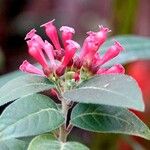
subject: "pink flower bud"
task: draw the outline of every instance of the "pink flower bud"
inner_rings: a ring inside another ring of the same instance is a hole
[[[58,75],[59,77],[63,75],[65,72],[66,67],[62,65],[60,65],[56,70],[57,77]]]
[[[50,38],[54,45],[57,50],[61,50],[61,47],[59,42],[57,30],[55,26],[54,27],[53,22],[55,21],[53,18],[53,20],[46,23],[42,25],[41,26],[41,27],[45,27],[45,31],[48,37]]]
[[[73,78],[75,81],[79,81],[80,79],[80,74],[77,72],[75,72],[73,76]]]
[[[73,67],[77,69],[80,69],[82,67],[83,63],[83,61],[81,61],[79,57],[76,57],[74,60],[74,62]]]
[[[67,65],[73,57],[76,51],[76,50],[80,48],[80,45],[76,42],[72,40],[68,40],[67,42],[68,44],[66,48],[64,59],[63,58],[62,64],[63,66],[67,66]]]
[[[125,73],[125,69],[124,68],[121,64],[117,64],[113,66],[106,71],[105,74],[115,74],[113,73],[124,74]]]
[[[48,68],[48,64],[41,49],[40,45],[37,43],[33,41],[35,40],[29,40],[31,41],[27,43],[29,43],[29,47],[28,51],[31,56],[38,62],[40,63],[43,68]]]
[[[108,70],[105,68],[100,68],[97,72],[97,74],[103,74]]]
[[[62,38],[64,46],[65,48],[67,46],[67,42],[65,41],[70,40],[71,40],[73,35],[75,32],[76,31],[72,28],[67,26],[62,26],[60,29],[61,32],[62,30]]]
[[[120,64],[117,64],[108,69],[102,68],[100,68],[97,72],[97,74],[124,74],[125,72],[125,71],[124,67]]]
[[[117,56],[120,52],[124,49],[119,42],[115,41],[114,45],[109,48],[99,62],[99,65],[103,65],[103,64]]]
[[[65,54],[65,50],[63,49],[59,50],[55,50],[54,53],[54,58],[57,60],[61,61]]]
[[[44,50],[48,57],[50,61],[52,69],[53,67],[53,70],[56,66],[54,58],[53,50],[53,46],[47,41],[45,39],[45,43],[43,49],[44,47]]]
[[[25,40],[30,39],[35,35],[36,31],[37,30],[33,29],[29,32],[28,32],[25,38]]]
[[[59,94],[58,93],[56,89],[51,89],[50,92],[50,96],[54,99],[58,99]]]
[[[99,25],[100,31],[96,33],[96,37],[98,42],[99,47],[100,46],[106,41],[107,37],[107,33],[111,31],[112,30],[108,30],[110,29],[104,27],[101,25],[100,27]]]
[[[40,70],[36,67],[31,64],[26,60],[21,64],[23,65],[20,65],[19,69],[23,72],[35,74],[42,75],[40,76],[45,76],[42,70]]]
[[[89,58],[91,54],[91,57],[95,54],[98,49],[98,46],[95,42],[95,37],[93,35],[89,35],[85,40],[83,44],[83,46],[80,53],[79,57],[82,61],[85,57],[85,56],[89,55]]]
[[[109,29],[102,26],[99,26],[100,30],[99,32],[93,32],[91,31],[87,32],[88,35],[93,36],[93,42],[95,42],[95,44],[99,47],[106,41],[107,37],[107,33],[111,31]]]
[[[26,35],[25,40],[27,40],[28,39],[33,40],[40,44],[41,48],[43,47],[44,43],[44,42],[40,36],[36,34],[35,35],[36,31],[37,30],[33,29]]]

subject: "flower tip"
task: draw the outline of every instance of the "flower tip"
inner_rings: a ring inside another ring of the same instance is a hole
[[[56,20],[54,19],[52,20],[47,22],[41,25],[40,27],[46,27],[52,24],[54,24],[52,23]]]
[[[124,74],[125,72],[125,68],[120,64],[116,64],[115,67],[117,68],[118,72],[119,73]]]
[[[53,46],[46,40],[45,39],[44,46],[45,47],[47,46],[52,48],[50,49],[53,49]]]
[[[49,43],[46,39],[44,42],[45,44],[49,44]]]
[[[121,51],[125,50],[124,49],[124,48],[119,42],[115,40],[114,45]]]
[[[69,32],[73,33],[74,35],[75,31],[74,28],[66,26],[62,26],[60,29],[60,31]]]
[[[24,60],[22,64],[20,65],[19,70],[22,70],[20,71],[24,72],[26,67],[29,63],[27,60]]]
[[[85,34],[93,36],[97,34],[96,33],[92,31],[89,31]]]
[[[29,32],[28,32],[25,38],[25,40],[30,39],[35,35],[36,31],[37,30],[33,29]]]
[[[80,49],[80,45],[76,42],[72,40],[68,40],[65,42],[72,46],[78,49]]]
[[[98,25],[100,30],[106,32],[110,32],[112,31],[108,28],[102,26],[104,25]]]

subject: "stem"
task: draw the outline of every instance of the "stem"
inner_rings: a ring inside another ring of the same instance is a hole
[[[68,104],[67,103],[64,99],[61,99],[62,109],[62,113],[64,114],[65,118],[65,122],[60,128],[59,136],[59,140],[63,142],[66,142],[68,133],[66,128],[67,120],[67,116],[69,108]]]

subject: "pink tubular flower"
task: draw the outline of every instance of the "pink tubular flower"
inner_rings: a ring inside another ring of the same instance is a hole
[[[79,81],[80,79],[80,74],[77,72],[75,72],[73,76],[73,78],[75,81]]]
[[[38,44],[39,42],[39,44],[41,47],[42,48],[44,44],[44,42],[40,36],[36,34],[35,35],[36,31],[37,30],[33,29],[26,35],[25,40],[29,40],[28,39],[36,41]]]
[[[106,69],[99,69],[97,72],[97,74],[124,74],[125,72],[125,71],[124,67],[120,64],[117,64],[115,65],[110,68],[105,70]]]
[[[56,27],[53,25],[53,23],[55,20],[54,18],[53,20],[46,23],[42,25],[41,26],[41,27],[45,27],[45,30],[48,37],[50,38],[54,45],[57,50],[61,50],[61,47],[59,41]]]
[[[47,55],[49,59],[51,64],[51,68],[55,69],[56,65],[54,57],[53,50],[54,50],[52,45],[47,41],[45,40],[44,50]]]
[[[67,42],[68,44],[66,48],[65,55],[60,66],[57,68],[56,73],[58,76],[62,76],[64,74],[65,70],[65,69],[69,63],[73,58],[73,57],[76,52],[76,50],[80,48],[80,45],[76,42],[72,40],[68,40]]]
[[[67,66],[67,65],[69,62],[73,57],[76,52],[76,50],[80,48],[80,45],[76,42],[72,40],[68,40],[67,42],[68,44],[66,48],[64,59],[63,58],[62,64],[63,66]]]
[[[90,61],[92,60],[91,58],[93,57],[99,48],[105,41],[107,37],[107,34],[110,30],[107,28],[102,27],[104,26],[100,26],[100,31],[98,32],[94,32],[90,31],[86,33],[89,35],[85,40],[83,44],[83,45],[79,58],[80,56],[81,61],[86,55],[88,57],[86,58]]]
[[[28,51],[31,56],[38,62],[40,63],[43,68],[44,69],[48,68],[48,64],[41,49],[40,45],[33,40],[29,40],[31,41],[28,41],[29,49]]]
[[[84,80],[96,74],[107,74],[124,73],[125,71],[122,65],[118,64],[113,66],[109,68],[102,67],[102,65],[117,56],[123,49],[123,48],[119,42],[115,41],[114,45],[109,48],[103,56],[100,55],[98,51],[101,45],[105,42],[107,38],[107,33],[111,31],[103,26],[99,26],[99,32],[93,32],[91,31],[87,33],[88,35],[84,41],[82,48],[80,49],[80,45],[76,42],[72,40],[74,32],[76,31],[72,28],[67,26],[63,26],[59,29],[62,33],[62,39],[63,47],[60,45],[56,28],[53,24],[54,19],[42,25],[42,27],[45,27],[45,31],[48,36],[51,40],[53,44],[52,46],[48,41],[44,42],[42,38],[37,34],[35,29],[33,29],[26,35],[25,40],[27,40],[28,50],[30,55],[42,66],[42,71],[32,65],[28,61],[24,61],[20,68],[21,71],[40,75],[45,76],[50,80],[57,81],[61,80],[62,85],[67,80],[72,80],[67,83],[70,84],[74,82],[80,83]],[[77,50],[81,51],[77,54]],[[49,60],[47,62],[46,58]]]
[[[100,31],[96,33],[96,37],[98,42],[99,47],[100,46],[106,41],[107,37],[107,33],[112,31],[110,30],[109,29],[102,26],[102,25],[100,26],[99,27]]]
[[[61,32],[62,30],[62,40],[65,48],[67,45],[67,40],[71,40],[73,35],[75,32],[76,31],[72,28],[67,26],[62,26],[60,29]]]
[[[114,45],[109,48],[101,59],[100,58],[99,65],[103,65],[103,64],[117,56],[120,52],[124,49],[119,42],[115,41]]]
[[[22,65],[20,65],[19,69],[23,72],[29,73],[36,74],[43,76],[45,76],[42,70],[40,70],[36,67],[31,64],[26,60],[24,61],[23,61]]]
[[[121,64],[117,64],[113,66],[106,71],[106,74],[110,74],[115,73],[124,74],[125,73],[125,69],[124,68]]]

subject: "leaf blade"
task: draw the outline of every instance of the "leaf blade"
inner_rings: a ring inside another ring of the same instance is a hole
[[[103,105],[80,104],[82,103],[78,104],[77,104],[73,110],[71,115],[71,119],[70,123],[75,126],[89,131],[104,133],[115,133],[133,135],[137,136],[150,140],[150,131],[148,127],[134,114],[128,110],[120,107],[109,106]]]
[[[63,96],[67,99],[72,101],[84,103],[101,104],[116,106],[134,109],[141,111],[144,111],[144,104],[141,91],[136,82],[134,79],[126,75],[121,75],[117,74],[115,75],[111,74],[109,75],[102,75],[96,76],[90,79],[85,82],[81,83],[81,85],[79,85],[78,89],[74,89],[70,91],[65,92]]]
[[[52,141],[51,136],[50,138],[48,134],[46,135],[41,135],[34,138],[29,145],[28,150],[42,150],[40,149],[48,150],[52,149],[53,150],[90,150],[87,147],[79,143],[75,142],[69,142],[63,143],[59,141],[53,140]]]
[[[26,76],[21,76],[8,82],[3,86],[0,89],[0,106],[4,104],[19,98],[22,97],[39,92],[50,89],[55,87],[55,85],[47,79],[43,77],[39,76],[31,75],[24,75]]]
[[[57,107],[53,101],[48,97],[40,94],[35,94],[20,99],[11,104],[5,109],[0,118],[0,139],[2,140],[6,139],[23,137],[37,135],[42,133],[49,132],[61,126],[64,121],[64,118],[57,108]]]
[[[0,141],[0,148],[3,150],[25,150],[27,146],[27,143],[23,141],[16,139],[10,139],[8,140]]]

